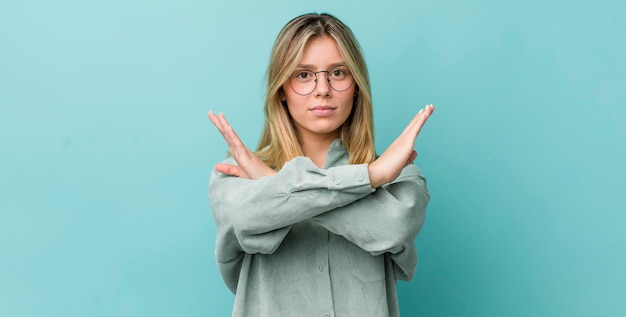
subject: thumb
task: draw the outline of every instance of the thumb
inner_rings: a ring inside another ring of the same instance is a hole
[[[410,164],[412,164],[415,159],[416,159],[418,154],[417,153],[414,149],[410,155],[409,159],[407,161],[407,165]]]
[[[221,163],[215,165],[215,169],[219,172],[227,175],[239,177],[241,173],[241,170],[239,166],[232,165],[230,164],[225,164]]]

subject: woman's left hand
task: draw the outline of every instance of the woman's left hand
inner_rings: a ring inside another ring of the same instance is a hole
[[[374,188],[381,186],[394,180],[400,173],[403,167],[412,163],[417,156],[417,152],[413,149],[415,141],[422,128],[434,110],[434,107],[431,103],[419,111],[396,140],[374,161],[368,165],[371,186]]]
[[[229,175],[249,179],[257,179],[264,176],[272,176],[277,173],[262,161],[252,152],[246,148],[238,136],[222,114],[215,115],[211,110],[208,114],[210,120],[222,135],[228,146],[232,156],[236,161],[238,165],[225,164],[221,163],[215,165],[215,169],[219,172]]]

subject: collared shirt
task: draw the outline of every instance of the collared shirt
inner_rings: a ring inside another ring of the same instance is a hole
[[[209,197],[217,229],[215,254],[220,272],[226,284],[235,295],[233,316],[316,316],[320,317],[371,316],[399,316],[396,280],[411,280],[417,264],[417,253],[414,241],[422,226],[429,197],[424,176],[414,164],[407,165],[394,181],[376,189],[371,188],[367,164],[348,164],[348,154],[340,140],[335,140],[330,147],[323,168],[318,168],[308,157],[298,157],[288,162],[276,175],[252,180],[229,176],[213,171],[209,187]],[[231,157],[226,163],[237,164]]]

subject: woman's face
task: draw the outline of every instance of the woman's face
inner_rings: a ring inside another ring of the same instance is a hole
[[[304,49],[302,59],[295,70],[296,77],[287,81],[283,86],[284,95],[288,109],[301,138],[335,138],[340,136],[340,128],[351,113],[352,109],[356,86],[340,53],[334,40],[328,36],[310,38]],[[317,81],[312,80],[306,84],[302,84],[310,79],[314,79],[317,75]],[[310,94],[302,95],[302,94],[312,90]],[[329,75],[332,82],[328,82]],[[299,80],[299,84],[293,80]],[[297,93],[293,88],[300,91]],[[343,91],[334,90],[338,88]],[[347,74],[348,77],[341,77]]]

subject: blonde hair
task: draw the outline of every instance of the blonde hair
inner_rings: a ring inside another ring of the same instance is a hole
[[[263,132],[258,145],[256,155],[269,166],[275,169],[281,169],[284,164],[295,157],[304,155],[299,142],[298,135],[286,106],[281,102],[283,86],[302,58],[304,47],[311,38],[327,35],[334,39],[341,54],[354,78],[356,85],[354,103],[351,113],[341,128],[341,138],[343,145],[349,153],[349,164],[369,163],[376,158],[374,143],[372,104],[368,72],[360,47],[351,30],[339,20],[330,14],[317,14],[313,13],[299,16],[288,22],[279,33],[274,44],[267,73],[267,89],[264,109],[265,117]]]

